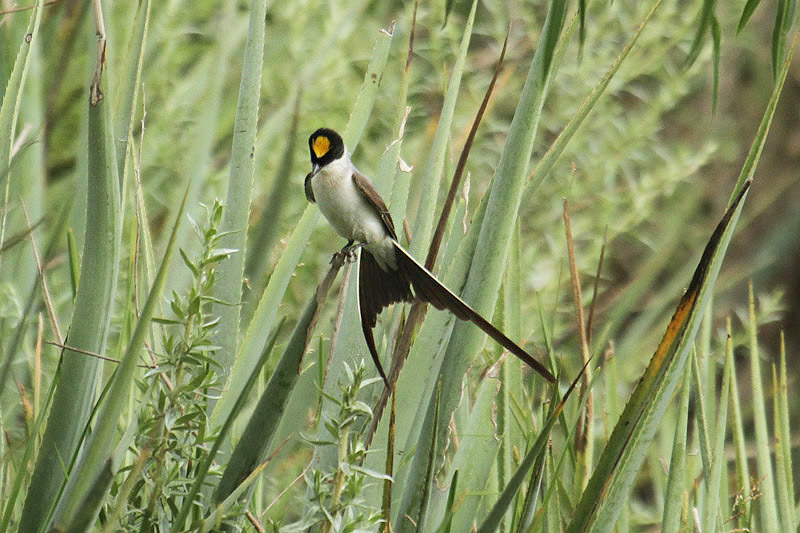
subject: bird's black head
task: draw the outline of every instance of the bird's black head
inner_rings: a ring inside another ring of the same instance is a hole
[[[312,167],[316,170],[341,157],[344,153],[345,149],[343,141],[340,135],[333,130],[326,128],[318,128],[309,138],[309,145]]]

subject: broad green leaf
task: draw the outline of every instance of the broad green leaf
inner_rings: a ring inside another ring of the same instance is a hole
[[[117,429],[127,403],[136,368],[146,337],[150,330],[151,320],[160,302],[170,264],[178,230],[184,212],[188,186],[182,203],[178,210],[167,247],[147,299],[142,309],[134,331],[119,366],[114,373],[111,384],[99,407],[99,412],[95,418],[92,431],[82,450],[81,455],[60,499],[54,518],[56,526],[73,523],[79,516],[87,514],[93,519],[109,486],[102,487],[101,479],[109,484],[119,464],[119,459],[113,461],[112,452],[117,441]]]
[[[394,139],[382,156],[376,175],[376,186],[381,191],[385,191],[387,187],[387,181],[392,184],[388,203],[393,220],[400,221],[405,217],[412,173],[400,168],[400,155],[406,122],[412,107],[407,106],[409,88],[411,81],[411,69],[414,52],[413,48],[416,29],[418,0],[408,3],[407,25],[409,29],[408,50],[400,84],[399,94],[396,99],[396,112],[393,130],[394,134]]]
[[[583,495],[568,529],[569,533],[593,529],[610,530],[619,515],[660,420],[671,398],[687,357],[689,349],[699,326],[701,317],[709,297],[737,219],[741,201],[760,155],[789,64],[784,62],[784,67],[776,82],[774,90],[732,196],[729,208],[709,241],[690,285],[680,303],[656,352],[627,405],[599,460],[593,476]]]
[[[238,251],[221,264],[214,288],[214,297],[222,303],[213,306],[213,313],[219,316],[220,324],[214,335],[214,343],[220,347],[216,355],[220,364],[222,382],[227,384],[237,354],[239,331],[240,305],[245,256],[244,252],[254,175],[254,149],[259,113],[265,37],[266,0],[250,0],[250,16],[233,133],[230,170],[221,231],[228,233],[221,241],[221,246]]]
[[[89,104],[88,169],[87,223],[81,265],[81,282],[78,287],[71,325],[66,344],[92,353],[104,353],[114,301],[120,262],[119,183],[113,143],[114,136],[108,111],[109,102],[106,98],[95,105]],[[39,529],[65,478],[62,464],[70,462],[79,444],[79,439],[88,419],[94,397],[100,363],[98,359],[67,349],[62,352],[63,362],[61,380],[57,389],[28,493],[20,525],[21,530],[34,531]]]
[[[77,249],[77,245],[75,241],[74,234],[70,228],[66,234],[67,242],[68,261],[70,277],[70,284],[72,291],[73,299],[77,294],[77,289],[79,284],[80,274],[80,260]]]
[[[702,0],[703,4],[700,12],[698,16],[697,28],[693,42],[685,62],[687,66],[692,65],[699,55],[703,45],[706,33],[710,31],[716,17],[715,10],[716,0]]]
[[[263,462],[255,468],[252,471],[223,501],[218,504],[208,516],[204,518],[200,524],[193,524],[194,530],[203,532],[203,533],[220,531],[220,527],[222,519],[235,506],[245,493],[257,479],[272,458],[268,458],[267,461]]]
[[[514,450],[524,449],[524,440],[521,434],[521,424],[513,415],[514,406],[524,402],[525,396],[523,385],[523,363],[515,358],[508,358],[500,369],[501,390],[498,396],[497,417],[497,432],[501,440],[497,464],[496,484],[500,488],[506,487],[514,473]],[[504,319],[504,331],[513,338],[523,338],[521,323],[522,277],[520,251],[520,225],[518,221],[515,228],[509,258],[509,263],[503,287]],[[511,513],[506,513],[502,526],[509,532],[511,526]]]
[[[462,297],[480,313],[490,316],[489,312],[494,306],[502,278],[504,263],[516,217],[531,151],[549,81],[552,56],[564,25],[567,3],[555,2],[550,6],[540,42],[530,68],[488,198],[481,204],[486,206],[476,244],[481,253],[474,256]],[[443,442],[450,416],[458,400],[464,371],[485,342],[486,336],[472,324],[457,322],[442,360],[439,373],[441,380],[442,415],[438,426],[432,425],[433,403],[429,401],[418,443],[422,446],[428,446],[433,442]],[[426,490],[422,473],[431,467],[426,463],[429,458],[439,456],[424,448],[417,450],[409,469],[402,501],[397,516],[418,516],[423,504],[421,496]],[[411,527],[405,520],[396,524],[396,531],[409,531]],[[436,432],[440,436],[436,439],[428,432]]]
[[[228,462],[213,499],[218,503],[224,500],[261,460],[271,444],[290,395],[298,378],[304,354],[313,335],[317,319],[340,267],[341,263],[335,262],[307,304],[277,365],[250,418],[242,437],[237,444]],[[238,402],[242,402],[241,393]]]
[[[441,524],[437,531],[443,533],[452,533],[452,519],[455,513],[455,500],[458,488],[458,470],[455,470],[452,477],[445,508],[446,512]]]
[[[298,110],[300,101],[298,96],[294,113],[288,133],[279,166],[274,174],[272,187],[267,196],[268,202],[263,208],[248,237],[247,256],[245,271],[251,289],[245,305],[242,326],[247,325],[267,284],[269,270],[272,266],[272,249],[279,235],[279,225],[275,222],[281,219],[284,211],[289,204],[288,195],[295,190],[290,185],[294,176],[293,168],[298,136]]]
[[[381,30],[375,42],[371,60],[366,72],[364,80],[358,94],[346,127],[342,135],[346,147],[353,153],[360,140],[372,112],[388,57],[390,46],[393,40],[393,27],[389,30]]]
[[[778,0],[772,36],[771,47],[771,55],[773,72],[777,74],[785,54],[786,50],[787,34],[790,30],[795,17],[796,4],[796,0]]]
[[[465,424],[456,425],[456,436],[460,443],[454,455],[452,469],[461,472],[456,500],[458,502],[452,518],[453,531],[468,531],[479,518],[491,479],[491,474],[496,464],[501,435],[497,431],[494,419],[497,406],[499,380],[490,374],[500,372],[500,367],[511,361],[506,361],[496,367],[486,370],[471,406],[469,417]],[[446,494],[442,491],[437,491],[432,496],[431,508],[429,512],[432,523],[438,526],[442,522],[447,511]]]
[[[437,445],[437,432],[423,432],[423,435],[429,435],[434,440],[431,444],[423,449],[429,454],[425,462],[426,468],[423,474],[423,478],[420,484],[422,491],[420,495],[420,505],[415,515],[410,515],[402,514],[399,516],[400,522],[397,529],[404,529],[408,528],[408,524],[412,524],[416,530],[424,531],[427,525],[428,520],[427,513],[430,500],[431,491],[435,489],[434,482],[434,472],[435,456]],[[431,422],[435,426],[439,423],[441,399],[441,377],[435,389],[432,408],[433,414]]]
[[[75,505],[76,513],[71,522],[65,527],[58,527],[57,531],[63,531],[67,533],[82,533],[89,530],[96,518],[97,509],[105,496],[113,479],[113,475],[110,458],[101,467],[96,478],[88,489],[85,499],[79,502]]]
[[[431,233],[444,166],[446,152],[450,137],[450,131],[462,77],[465,67],[466,58],[470,43],[478,0],[473,0],[472,5],[465,27],[461,43],[447,88],[435,134],[424,170],[420,187],[425,192],[421,196],[412,231],[414,238],[409,250],[413,256],[421,258],[425,255]]]
[[[737,34],[742,31],[749,21],[753,13],[760,3],[761,0],[747,0],[742,12],[737,28]]]
[[[289,240],[285,249],[273,271],[268,284],[252,318],[239,355],[232,370],[229,386],[225,388],[210,418],[210,427],[219,427],[227,419],[243,385],[253,373],[265,345],[269,337],[269,332],[273,330],[281,300],[314,228],[319,218],[319,210],[314,206],[309,206],[305,210]]]
[[[571,533],[594,530],[610,531],[625,503],[657,428],[670,401],[684,368],[693,341],[723,258],[750,182],[746,182],[710,238],[690,284],[680,301],[663,338],[627,404],[598,461],[594,473],[581,497],[567,531]]]

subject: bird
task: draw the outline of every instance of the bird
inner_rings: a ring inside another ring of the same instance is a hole
[[[395,226],[387,206],[370,180],[355,167],[340,135],[330,128],[319,128],[310,135],[308,141],[312,168],[305,178],[305,195],[310,203],[316,203],[321,212],[336,232],[348,241],[341,251],[353,259],[360,248],[358,283],[359,307],[362,330],[372,359],[387,388],[391,388],[377,353],[373,333],[378,314],[386,307],[394,303],[421,300],[440,310],[448,310],[459,319],[472,322],[552,384],[557,381],[548,369],[494,326],[442,283],[398,242]]]

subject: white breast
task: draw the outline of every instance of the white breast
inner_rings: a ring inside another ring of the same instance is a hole
[[[346,158],[342,158],[325,166],[312,178],[311,183],[316,201],[322,213],[337,232],[348,240],[352,239],[359,242],[370,243],[381,240],[386,237],[386,231],[382,222],[375,212],[374,208],[365,200],[352,180],[353,167]]]
[[[311,184],[316,202],[320,210],[336,232],[346,239],[367,244],[366,248],[372,252],[380,264],[395,267],[394,251],[383,223],[373,206],[368,203],[354,183],[352,176],[354,169],[348,158],[344,157],[319,170],[311,180]]]

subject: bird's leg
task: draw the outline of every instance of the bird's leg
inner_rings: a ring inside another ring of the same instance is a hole
[[[362,247],[365,243],[361,242],[354,244],[355,241],[351,238],[340,251],[336,253],[332,259],[332,263],[338,259],[342,261],[342,263],[345,259],[352,264],[357,258],[356,253],[358,249]]]
[[[350,239],[347,243],[342,249],[340,253],[344,253],[348,261],[348,262],[352,263],[356,261],[357,257],[357,250],[367,243],[361,242],[354,244],[354,240]]]

